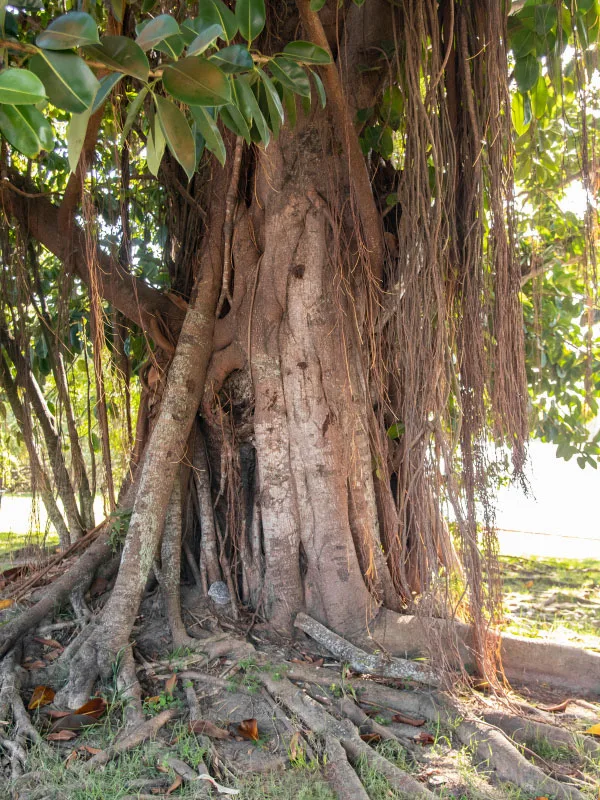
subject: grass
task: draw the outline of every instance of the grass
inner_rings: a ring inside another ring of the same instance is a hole
[[[600,651],[600,562],[595,560],[518,558],[503,556],[501,560],[505,594],[506,631],[518,635],[544,639]]]

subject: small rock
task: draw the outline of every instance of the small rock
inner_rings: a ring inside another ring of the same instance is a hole
[[[208,591],[208,596],[218,605],[227,605],[230,601],[230,592],[225,582],[221,581],[217,581],[212,583]]]

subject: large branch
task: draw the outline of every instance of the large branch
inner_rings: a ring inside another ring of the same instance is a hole
[[[23,179],[13,174],[10,181],[19,191],[15,190],[4,181],[0,181],[0,201],[6,212],[17,219],[20,225],[35,239],[64,263],[89,286],[90,274],[86,256],[85,234],[78,225],[73,225],[68,236],[62,224],[60,209],[44,197],[29,191],[31,187],[23,185]],[[156,327],[156,317],[162,317],[171,331],[176,332],[180,330],[184,314],[166,295],[148,285],[141,279],[127,273],[113,257],[96,246],[96,255],[98,267],[97,288],[103,298],[150,335],[152,326]]]

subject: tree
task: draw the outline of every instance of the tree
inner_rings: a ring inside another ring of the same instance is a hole
[[[465,617],[473,624],[480,671],[494,674],[485,631],[497,616],[499,593],[486,455],[489,437],[510,449],[516,475],[523,467],[529,420],[519,261],[515,256],[507,18],[500,3],[372,0],[336,5],[306,0],[290,5],[252,0],[209,0],[198,9],[113,4],[55,17],[54,10],[3,15],[5,68],[0,74],[2,152],[5,273],[2,386],[21,385],[43,434],[55,485],[63,501],[72,543],[91,526],[84,513],[88,464],[76,452],[81,434],[60,360],[76,359],[67,346],[75,309],[81,311],[77,348],[93,365],[104,478],[111,505],[116,502],[103,359],[117,365],[125,386],[136,369],[141,386],[136,442],[118,503],[131,514],[116,583],[100,617],[70,654],[69,703],[76,708],[118,659],[131,675],[129,637],[152,569],[163,588],[174,645],[193,645],[180,617],[181,552],[204,589],[224,580],[234,601],[259,612],[278,633],[288,634],[299,610],[352,638],[382,609],[412,610],[442,587],[460,584]],[[532,48],[516,53],[514,72],[524,105],[539,74],[549,35],[555,35],[557,58],[588,10],[580,3],[563,41],[554,6],[534,3],[520,10],[511,38],[533,36]],[[62,404],[73,464],[67,467],[50,414],[34,404],[36,369],[52,377]],[[95,565],[108,554],[109,523],[73,575],[89,585]],[[45,325],[48,362],[44,366],[27,357],[34,325]],[[0,639],[5,654],[34,618],[30,613],[7,624]],[[453,539],[441,511],[444,503],[452,508],[458,535]],[[66,598],[76,577],[50,590],[49,598]],[[477,505],[486,510],[480,533]]]

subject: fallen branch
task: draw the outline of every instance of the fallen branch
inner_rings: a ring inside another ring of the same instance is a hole
[[[96,754],[85,765],[86,771],[105,764],[117,756],[136,747],[145,741],[154,738],[160,729],[168,722],[178,715],[179,711],[176,709],[167,709],[156,716],[148,720],[125,736],[111,747]]]
[[[396,658],[386,659],[382,656],[368,654],[304,613],[299,613],[296,617],[294,625],[327,649],[337,658],[344,663],[348,664],[354,672],[363,674],[376,675],[387,678],[411,680],[432,686],[439,686],[440,682],[438,678],[430,668],[406,659]]]

